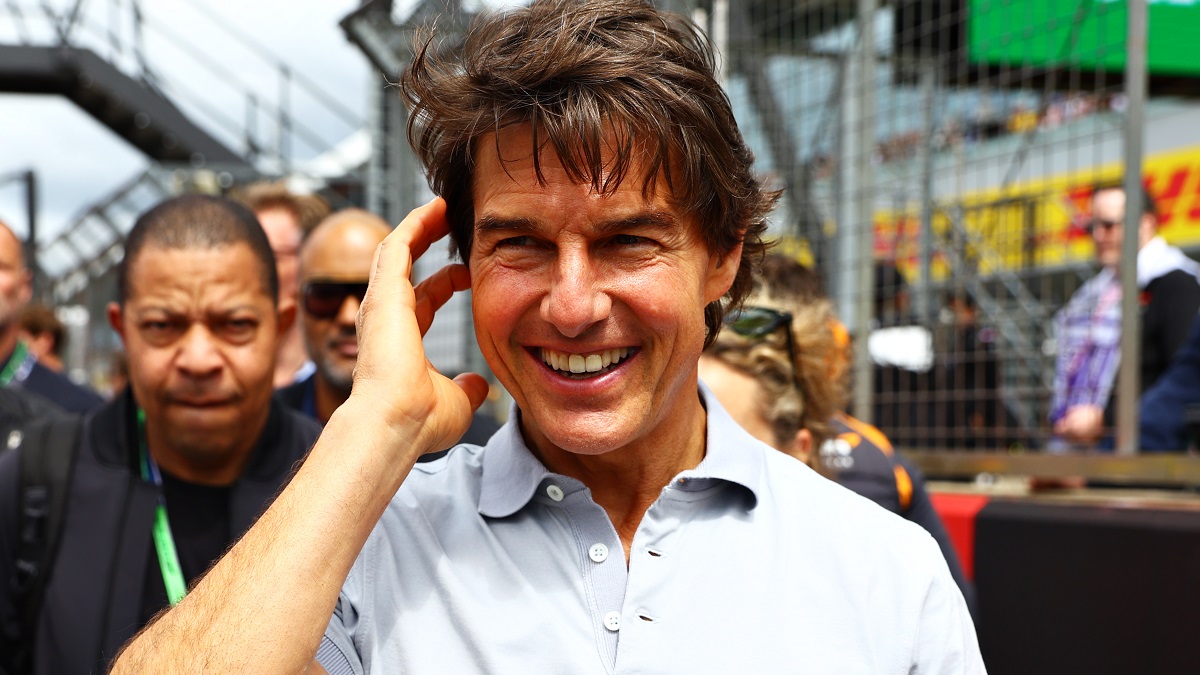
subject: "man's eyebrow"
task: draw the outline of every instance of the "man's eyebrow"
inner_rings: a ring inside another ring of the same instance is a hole
[[[478,235],[493,232],[533,232],[537,229],[534,220],[527,218],[505,218],[494,215],[488,214],[482,216],[475,224],[475,234]]]
[[[595,225],[595,231],[599,234],[604,235],[636,228],[646,228],[668,230],[678,227],[678,218],[666,211],[651,211],[600,222]],[[489,214],[481,217],[475,224],[475,234],[479,235],[491,232],[527,232],[532,233],[538,230],[537,221],[530,218],[506,218]]]
[[[670,230],[678,227],[678,219],[670,213],[665,211],[652,211],[602,222],[595,227],[600,234],[606,234],[631,229],[644,228]]]

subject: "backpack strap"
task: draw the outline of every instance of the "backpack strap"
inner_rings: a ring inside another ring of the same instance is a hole
[[[12,582],[16,608],[21,621],[24,653],[17,658],[17,672],[30,667],[38,620],[64,523],[68,489],[73,471],[82,422],[75,416],[52,415],[31,420],[20,433],[20,479],[17,541]]]

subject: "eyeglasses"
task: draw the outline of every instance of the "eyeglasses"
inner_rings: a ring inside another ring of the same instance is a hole
[[[1108,230],[1124,224],[1119,220],[1109,220],[1098,218],[1092,218],[1085,226],[1086,231],[1090,234],[1094,232],[1098,228]]]
[[[305,283],[302,288],[302,301],[305,312],[312,317],[320,319],[330,319],[336,316],[341,309],[347,297],[352,295],[361,303],[365,295],[368,286],[367,282],[310,281]]]
[[[761,339],[778,330],[781,326],[786,328],[786,346],[792,371],[794,385],[798,392],[803,392],[796,367],[795,342],[792,326],[793,317],[790,313],[764,307],[748,306],[729,313],[724,320],[725,326],[741,337]]]

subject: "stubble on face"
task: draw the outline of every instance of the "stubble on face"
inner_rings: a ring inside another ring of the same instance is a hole
[[[498,143],[489,138],[479,143],[474,194],[476,232],[470,256],[476,337],[492,370],[519,403],[524,436],[543,458],[554,453],[595,456],[623,448],[643,458],[665,457],[681,447],[703,454],[704,415],[696,390],[696,364],[705,338],[704,307],[724,295],[737,269],[736,261],[722,269],[702,241],[695,218],[680,212],[665,195],[643,192],[641,181],[633,177],[607,195],[572,181],[552,151],[546,149],[540,159],[544,181],[535,172],[528,129],[517,127],[501,132]],[[616,366],[599,363],[597,372],[569,372],[571,359],[579,363],[615,349],[629,352]],[[555,365],[552,353],[567,360],[568,370]],[[627,175],[641,176],[636,165]]]

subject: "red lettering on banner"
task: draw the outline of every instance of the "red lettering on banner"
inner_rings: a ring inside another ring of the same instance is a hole
[[[1187,212],[1189,221],[1200,221],[1200,181],[1197,181],[1194,193],[1191,196],[1191,204],[1192,208]],[[1200,225],[1200,223],[1195,224]]]
[[[1181,194],[1184,186],[1191,171],[1191,167],[1185,166],[1172,173],[1165,189],[1156,192],[1149,188],[1156,201],[1160,226],[1165,226],[1174,218],[1175,206],[1177,200]],[[1147,176],[1149,182],[1152,177]]]

